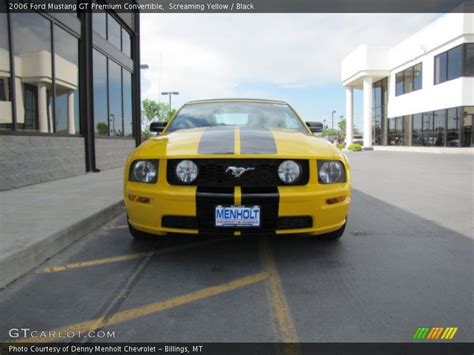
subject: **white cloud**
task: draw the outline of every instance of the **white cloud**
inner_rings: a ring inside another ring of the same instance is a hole
[[[141,19],[141,54],[143,63],[149,64],[150,69],[143,71],[144,83],[143,97],[156,99],[159,91],[168,90],[180,91],[181,95],[177,100],[178,104],[191,99],[239,96],[265,96],[264,92],[247,89],[248,84],[269,84],[284,88],[300,88],[305,86],[339,82],[340,63],[343,57],[361,43],[381,45],[393,45],[430,22],[437,15],[433,14],[209,14],[142,14]],[[161,80],[159,80],[160,54],[162,59]]]

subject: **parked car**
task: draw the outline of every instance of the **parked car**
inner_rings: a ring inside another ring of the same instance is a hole
[[[349,164],[346,157],[333,145],[311,134],[321,130],[323,126],[314,122],[305,123],[287,103],[279,101],[239,99],[191,101],[182,107],[168,124],[160,122],[152,123],[149,130],[162,133],[145,142],[131,153],[126,163],[124,181],[124,197],[131,235],[139,239],[150,235],[214,233],[221,235],[262,234],[303,234],[317,235],[329,239],[336,239],[342,236],[345,228],[351,197]]]
[[[361,135],[354,135],[353,138],[353,142],[354,144],[358,144],[363,145],[363,136]]]

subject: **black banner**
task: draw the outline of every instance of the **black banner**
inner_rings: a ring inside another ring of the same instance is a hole
[[[108,0],[103,3],[93,2],[89,0],[0,0],[0,12],[29,12],[33,11],[56,12],[100,12],[104,11],[127,12],[160,13],[430,13],[461,12],[474,12],[474,4],[460,0],[328,0],[138,0]]]
[[[303,343],[299,344],[267,343],[156,343],[75,343],[63,344],[59,343],[41,344],[0,344],[0,351],[2,355],[23,354],[155,354],[188,354],[219,355],[286,354],[292,354],[296,355],[303,354],[347,355],[352,354],[370,355],[374,354],[395,355],[422,355],[426,354],[435,355],[451,355],[472,354],[473,345],[466,343],[446,343],[434,342],[432,343]]]

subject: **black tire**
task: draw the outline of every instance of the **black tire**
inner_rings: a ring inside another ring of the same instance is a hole
[[[347,219],[346,221],[342,227],[336,231],[325,234],[319,236],[320,239],[325,240],[336,240],[340,239],[343,235],[347,224]]]
[[[128,225],[130,233],[133,237],[134,239],[139,240],[145,240],[150,239],[150,234],[140,231],[136,229],[128,222]]]

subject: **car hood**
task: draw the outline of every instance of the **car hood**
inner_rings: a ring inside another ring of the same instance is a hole
[[[291,158],[333,157],[340,154],[338,149],[328,142],[312,135],[286,129],[258,129],[227,127],[214,127],[210,128],[200,128],[180,130],[170,133],[166,133],[150,139],[137,148],[135,157],[151,158],[172,157],[177,158],[188,157],[192,158],[207,157],[258,157]]]

